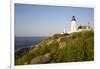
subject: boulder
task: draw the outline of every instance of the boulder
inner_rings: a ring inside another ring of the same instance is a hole
[[[33,64],[45,63],[49,61],[50,59],[50,53],[48,53],[42,56],[38,56],[32,59],[30,63]]]

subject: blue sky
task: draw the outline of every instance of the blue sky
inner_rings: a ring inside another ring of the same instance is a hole
[[[82,24],[80,25],[87,25],[88,23],[88,21],[93,28],[94,26],[93,27],[94,23],[94,9],[92,8],[73,7],[63,6],[54,6],[42,5],[38,5],[22,4],[15,4],[15,25],[14,23],[15,27],[15,36],[48,36],[56,33],[60,33],[63,32],[64,27],[66,28],[66,32],[70,31],[70,29],[71,19],[73,15],[76,17],[77,23],[78,25]]]

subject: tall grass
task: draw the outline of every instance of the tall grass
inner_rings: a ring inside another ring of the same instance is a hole
[[[50,53],[51,54],[50,57],[51,58],[49,62],[47,63],[50,63],[52,61],[57,63],[62,62],[71,62],[86,61],[93,61],[94,59],[94,32],[92,31],[85,31],[81,32],[77,32],[70,34],[60,35],[62,34],[57,34],[45,40],[38,44],[42,46],[39,47],[39,45],[35,51],[33,48],[33,52],[25,54],[25,55],[18,59],[16,59],[15,63],[16,65],[20,64],[18,65],[23,64],[30,64],[30,62],[34,57],[43,55],[47,53]],[[68,42],[64,41],[66,44],[62,47],[60,49],[60,47],[59,43],[61,42],[57,42],[57,39],[62,37],[68,38],[66,37],[64,36],[70,36],[72,37],[67,39],[69,39],[72,41]],[[49,42],[52,41],[51,43]],[[48,44],[49,43],[51,44]]]

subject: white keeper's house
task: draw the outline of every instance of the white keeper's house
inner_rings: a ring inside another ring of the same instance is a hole
[[[89,24],[91,23],[87,23],[87,25],[82,25],[78,26],[77,21],[75,17],[76,16],[72,16],[71,23],[70,31],[68,32],[67,33],[70,33],[83,31],[88,31],[92,30],[91,26]],[[67,32],[65,30],[65,29],[64,27],[64,32],[60,33],[63,34]]]

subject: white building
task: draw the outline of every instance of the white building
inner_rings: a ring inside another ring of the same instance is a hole
[[[75,16],[72,16],[71,23],[71,28],[69,32],[66,32],[68,33],[77,32],[84,31],[88,31],[92,30],[92,29],[89,24],[88,22],[88,25],[82,25],[78,26],[77,24],[77,20],[76,20]],[[64,30],[61,34],[62,34],[66,33],[65,27]]]
[[[92,30],[92,29],[89,24],[88,22],[88,25],[82,25],[78,26],[76,21],[77,21],[75,17],[76,16],[72,16],[71,25],[71,29],[70,33],[75,32],[85,31],[89,31]]]
[[[76,21],[75,16],[72,16],[71,25],[71,32],[77,32],[77,25]]]
[[[89,31],[93,29],[88,25],[81,26],[81,24],[78,28],[78,31]]]

